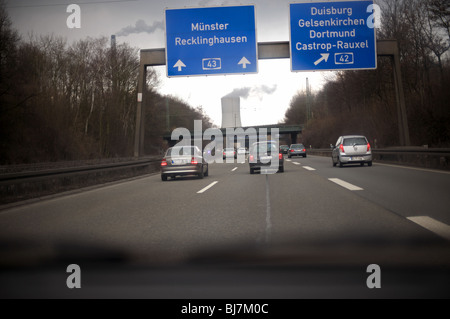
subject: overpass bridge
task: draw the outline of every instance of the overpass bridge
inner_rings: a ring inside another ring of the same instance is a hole
[[[304,124],[295,125],[275,124],[266,125],[250,126],[238,128],[230,127],[232,128],[216,128],[222,132],[224,144],[225,144],[227,140],[232,143],[236,143],[240,140],[245,139],[245,146],[248,147],[251,140],[259,140],[259,136],[265,136],[269,139],[272,134],[274,129],[278,129],[279,138],[281,145],[283,140],[288,144],[293,144],[297,143],[304,129]],[[180,140],[172,140],[172,132],[167,132],[163,135],[163,139],[171,146],[175,145]],[[193,131],[191,134],[191,141],[195,141],[196,137]],[[209,142],[210,140],[206,138],[205,142]],[[204,133],[202,132],[202,138]]]

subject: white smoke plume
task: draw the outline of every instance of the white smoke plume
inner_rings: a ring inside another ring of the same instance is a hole
[[[239,97],[245,99],[249,98],[250,97],[256,97],[262,100],[264,94],[268,94],[268,95],[272,94],[276,91],[277,87],[276,83],[271,87],[265,85],[250,87],[236,88],[231,92],[224,96],[225,97]]]
[[[157,31],[158,30],[163,30],[164,32],[165,27],[163,22],[161,21],[155,21],[152,25],[148,25],[144,20],[141,19],[136,22],[135,26],[130,26],[132,25],[123,28],[118,32],[115,34],[118,36],[127,36],[131,34],[143,33],[147,33],[151,34]]]

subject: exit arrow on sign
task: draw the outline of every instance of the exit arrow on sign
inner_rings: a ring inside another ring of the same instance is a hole
[[[245,70],[247,66],[247,64],[251,64],[250,60],[249,62],[248,59],[245,57],[244,57],[239,61],[238,65],[242,65],[242,66]]]
[[[178,60],[176,64],[172,67],[177,68],[178,68],[179,73],[180,72],[182,71],[182,67],[186,67],[186,65],[180,60]]]
[[[328,53],[323,54],[323,52],[321,55],[322,57],[316,61],[315,60],[314,65],[318,65],[320,63],[324,60],[326,61],[324,62],[327,62],[330,54]]]

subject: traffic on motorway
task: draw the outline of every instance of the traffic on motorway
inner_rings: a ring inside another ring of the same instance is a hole
[[[267,173],[280,173],[284,172],[284,158],[286,153],[289,159],[295,156],[307,157],[306,147],[300,143],[288,145],[280,145],[279,140],[266,140],[259,142],[252,142],[249,152],[245,146],[218,148],[218,154],[222,153],[222,159],[228,163],[236,161],[242,163],[248,160],[250,175],[256,172]],[[209,163],[213,163],[217,158],[212,157],[210,153],[215,152],[216,146],[212,149],[202,151],[196,146],[175,146],[168,149],[165,153],[164,157],[161,162],[161,179],[166,182],[168,178],[175,178],[179,176],[193,175],[201,179],[205,176],[209,176]],[[332,150],[331,157],[333,166],[337,166],[342,167],[346,164],[356,164],[372,166],[372,153],[370,144],[367,138],[361,135],[348,135],[339,137],[335,145],[330,145]],[[220,159],[218,163],[223,163]]]
[[[224,162],[222,151],[218,152],[216,161],[208,161],[208,151],[194,146],[176,146],[168,148],[160,162],[160,172],[139,178],[15,207],[0,213],[0,238],[15,248],[1,251],[3,264],[42,265],[27,282],[20,273],[0,273],[0,283],[10,288],[3,295],[58,297],[70,297],[72,290],[51,274],[60,260],[70,260],[70,267],[82,273],[80,296],[129,296],[152,298],[282,298],[318,297],[343,298],[387,297],[391,298],[448,297],[447,280],[450,267],[450,245],[447,189],[450,185],[448,173],[374,163],[370,168],[362,166],[359,159],[337,168],[333,156],[288,157],[275,139],[251,144],[243,162],[233,156]],[[370,146],[362,136],[342,136],[342,156],[365,157]],[[44,264],[53,267],[51,271],[40,272]],[[30,239],[35,248],[31,256],[28,249]],[[70,281],[69,287],[76,287],[76,281]],[[429,203],[433,203],[433,212],[428,209]]]

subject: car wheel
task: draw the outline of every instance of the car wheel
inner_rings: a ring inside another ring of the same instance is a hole
[[[282,167],[279,167],[279,172],[283,173],[284,171],[284,166],[280,166]]]
[[[252,168],[250,168],[250,174],[254,174],[254,169]]]
[[[333,167],[336,167],[337,163],[333,161],[335,160],[332,158],[332,161]]]
[[[370,168],[372,165],[372,161],[371,161],[367,163]]]
[[[205,177],[209,176],[209,166],[207,166],[207,169],[204,175]]]
[[[203,167],[201,171],[198,175],[198,178],[201,179],[205,178],[204,177]]]
[[[308,156],[306,155],[302,156],[305,158]]]
[[[161,180],[163,181],[167,181],[167,175],[161,175]]]
[[[343,163],[341,162],[339,158],[336,160],[338,161],[337,164],[340,165],[338,166],[342,168],[343,167]]]

